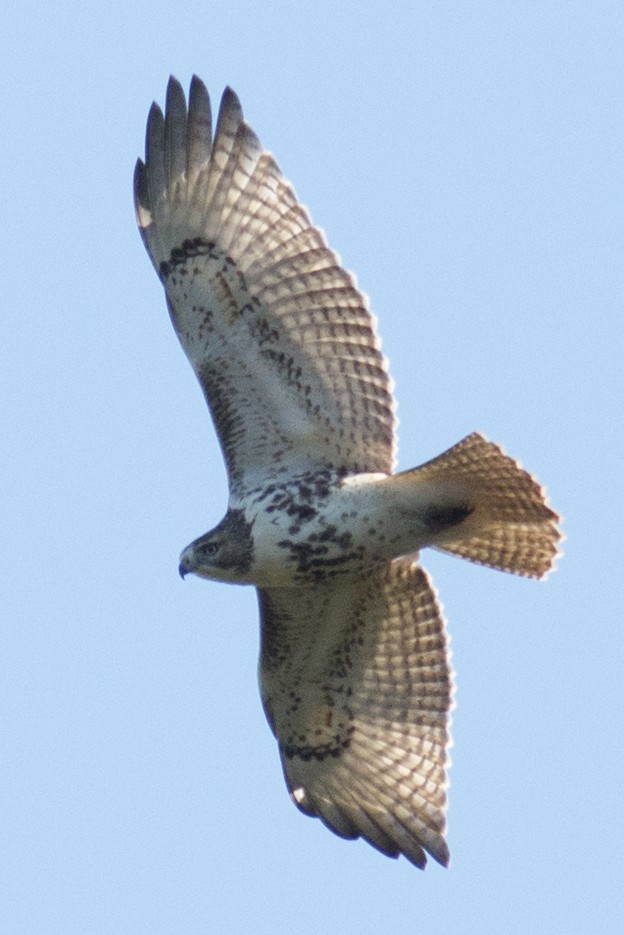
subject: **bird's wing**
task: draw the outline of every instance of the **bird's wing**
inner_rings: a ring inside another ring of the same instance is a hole
[[[336,834],[348,838],[362,837],[389,856],[403,854],[420,868],[426,864],[425,850],[444,865],[448,862],[448,850],[444,839],[450,712],[452,704],[452,677],[443,615],[425,571],[410,559],[399,559],[358,579],[337,578],[332,584],[300,589],[268,589],[259,591],[262,624],[261,685],[264,707],[279,744],[285,776],[293,800],[306,814],[317,815]]]
[[[135,173],[135,203],[137,220],[148,251],[165,288],[172,320],[182,345],[196,373],[211,410],[227,464],[232,490],[244,491],[278,473],[286,474],[321,467],[359,471],[391,471],[394,460],[394,404],[390,379],[366,300],[311,220],[270,155],[244,120],[237,96],[228,88],[224,93],[213,139],[209,96],[198,78],[192,79],[188,107],[180,84],[173,77],[168,84],[165,116],[154,103],[148,119],[145,163],[138,160]]]

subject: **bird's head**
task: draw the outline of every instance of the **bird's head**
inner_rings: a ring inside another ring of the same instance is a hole
[[[252,523],[247,521],[243,510],[230,510],[220,524],[212,530],[195,540],[183,550],[180,557],[179,572],[183,579],[186,574],[193,573],[201,577],[232,582],[251,583],[250,573],[253,560],[253,550]]]

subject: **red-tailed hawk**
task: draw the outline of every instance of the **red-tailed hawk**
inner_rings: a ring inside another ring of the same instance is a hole
[[[221,444],[229,476],[229,505],[223,522],[182,551],[179,573],[257,586],[262,630],[260,681],[264,709],[278,743],[287,785],[296,805],[344,838],[362,837],[388,856],[402,855],[423,868],[426,851],[444,865],[449,857],[444,836],[452,679],[442,612],[417,552],[426,545],[499,569],[541,579],[552,566],[560,533],[540,485],[495,445],[475,433],[420,468],[395,474],[395,407],[389,375],[366,299],[330,249],[273,159],[244,120],[239,102],[230,88],[224,92],[214,136],[208,95],[202,82],[193,77],[187,106],[180,84],[170,79],[165,114],[154,103],[148,119],[145,163],[138,161],[135,176],[136,216],[147,250],[164,287],[172,322],[206,397]]]

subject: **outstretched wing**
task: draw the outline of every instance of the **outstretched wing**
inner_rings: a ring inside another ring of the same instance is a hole
[[[135,212],[146,247],[165,288],[173,324],[202,387],[213,416],[229,472],[231,490],[241,492],[276,475],[321,467],[355,471],[391,471],[394,459],[394,406],[389,377],[365,298],[297,200],[296,195],[243,117],[237,96],[228,88],[224,93],[213,140],[209,98],[203,83],[193,77],[188,108],[180,84],[173,78],[169,81],[165,116],[155,103],[148,119],[145,163],[138,161],[135,174]]]
[[[294,802],[306,813],[319,816],[331,830],[346,838],[362,837],[389,856],[403,854],[420,868],[426,864],[425,850],[444,865],[449,857],[444,837],[452,677],[443,614],[424,569],[407,559],[399,559],[358,579],[337,579],[329,585],[292,590],[272,589],[259,591],[262,626],[261,685],[264,707],[279,744],[286,780]]]

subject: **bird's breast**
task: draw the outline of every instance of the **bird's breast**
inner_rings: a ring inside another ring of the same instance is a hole
[[[253,517],[254,558],[253,578],[259,587],[284,586],[320,582],[345,574],[356,574],[399,555],[414,552],[424,543],[422,524],[415,512],[413,516],[396,501],[395,493],[386,483],[390,478],[379,474],[358,475],[345,478],[324,471],[302,475],[286,483],[272,484],[255,493],[246,514]]]

